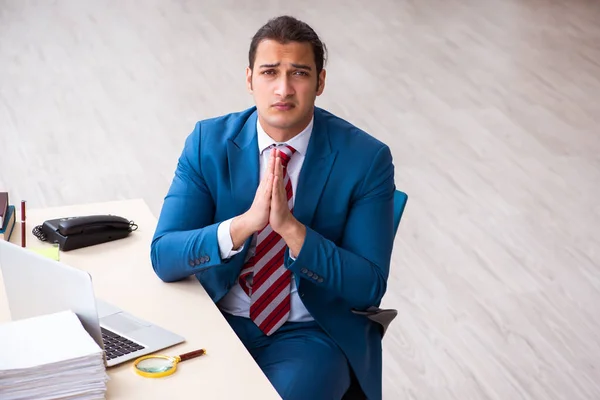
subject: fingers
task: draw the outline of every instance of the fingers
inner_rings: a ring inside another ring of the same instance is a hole
[[[282,170],[281,159],[279,156],[276,158],[273,178],[272,195],[272,199],[277,205],[281,200],[280,193],[280,187],[282,187],[283,177]]]
[[[276,179],[277,184],[273,184],[273,193],[277,195],[281,194],[280,193],[280,188],[284,187],[283,186],[283,171],[282,160],[280,156],[278,155],[276,159],[274,171],[274,176]],[[282,200],[279,197],[278,195],[278,200]]]
[[[268,173],[266,177],[265,182],[264,193],[266,197],[270,196],[272,191],[273,185],[273,180],[274,176],[272,173]]]
[[[276,174],[273,179],[272,192],[272,201],[275,202],[276,205],[279,200],[279,197],[278,192],[279,194],[278,188],[280,184],[280,179]]]
[[[287,205],[287,195],[284,182],[285,182],[283,176],[283,166],[281,169],[280,181],[281,183],[278,187],[279,196],[283,204],[286,204],[286,209],[288,208]]]
[[[275,163],[274,172],[274,174],[280,177],[281,180],[283,177],[283,169],[281,156],[279,151],[277,151],[277,155]]]
[[[272,189],[273,177],[276,162],[275,149],[271,149],[268,164],[263,178],[259,184],[259,190],[267,197],[271,196]]]
[[[272,148],[270,152],[269,162],[268,164],[267,173],[274,173],[275,163],[277,155],[277,150],[274,148]]]
[[[282,204],[287,203],[287,197],[284,186],[283,171],[282,160],[279,156],[276,158],[275,173],[273,176],[272,195],[272,200],[277,204],[281,203]]]

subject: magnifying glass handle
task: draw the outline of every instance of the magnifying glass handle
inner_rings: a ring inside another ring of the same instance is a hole
[[[199,349],[201,350],[192,351],[192,352],[185,353],[179,356],[180,360],[180,361],[184,361],[201,356],[205,354],[207,350],[203,349]]]

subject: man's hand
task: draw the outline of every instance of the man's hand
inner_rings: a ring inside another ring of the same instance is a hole
[[[232,240],[234,249],[238,249],[252,234],[264,228],[269,222],[274,172],[276,154],[276,150],[272,148],[268,165],[264,176],[257,189],[252,205],[248,211],[233,219],[230,228],[230,233]]]
[[[274,166],[274,176],[272,188],[270,213],[269,222],[273,230],[281,235],[281,231],[285,230],[295,219],[289,208],[287,196],[284,185],[283,172],[283,168],[279,151],[277,151]]]
[[[254,200],[249,210],[243,214],[249,227],[253,229],[254,232],[261,230],[269,223],[269,218],[271,203],[272,190],[274,174],[273,175],[274,170],[276,155],[275,157],[276,149],[271,149],[268,165],[264,175],[263,179],[260,183],[256,192]]]
[[[306,230],[305,226],[296,220],[289,208],[286,190],[285,189],[283,175],[283,168],[278,151],[274,167],[274,175],[272,187],[271,202],[269,222],[273,230],[281,236],[289,247],[292,256],[296,257],[299,253],[303,245],[306,234]]]

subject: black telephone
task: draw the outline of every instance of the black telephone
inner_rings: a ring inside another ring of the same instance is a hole
[[[137,228],[137,224],[122,217],[111,215],[90,215],[92,216],[71,217],[48,220],[33,229],[33,234],[40,240],[54,243],[58,243],[60,250],[65,251],[81,248],[124,238]]]

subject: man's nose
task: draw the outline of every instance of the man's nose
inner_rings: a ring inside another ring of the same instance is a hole
[[[287,75],[282,75],[278,80],[276,86],[275,94],[282,98],[286,98],[294,94],[294,89],[291,80]]]

